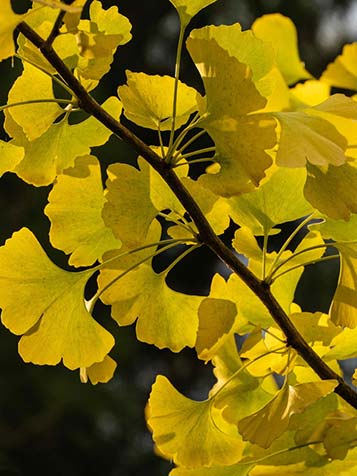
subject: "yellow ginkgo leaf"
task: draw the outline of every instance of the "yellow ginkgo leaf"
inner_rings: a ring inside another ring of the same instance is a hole
[[[45,209],[45,214],[49,217],[51,224],[49,236],[52,245],[70,255],[69,264],[76,266],[89,266],[102,257],[105,252],[112,249],[120,248],[121,244],[114,236],[110,228],[105,226],[102,216],[102,211],[104,204],[104,195],[99,161],[94,156],[83,156],[76,159],[75,167],[66,170],[63,174],[59,176],[48,198],[49,203]],[[87,194],[89,189],[91,193]]]
[[[175,462],[189,468],[204,466],[211,466],[215,464],[231,464],[240,459],[244,447],[235,425],[230,424],[223,419],[220,411],[212,407],[209,400],[199,402],[191,400],[179,393],[164,376],[158,376],[153,386],[148,404],[147,418],[149,426],[153,434],[154,442],[161,453]]]
[[[314,210],[304,197],[303,190],[306,179],[306,169],[299,169],[277,168],[269,178],[256,190],[250,193],[244,194],[237,197],[233,197],[229,200],[230,212],[231,217],[239,226],[248,226],[254,235],[268,235],[280,231],[273,228],[279,224],[297,219],[310,213]]]
[[[29,141],[33,140],[40,136],[47,131],[57,117],[59,117],[64,111],[59,105],[53,102],[46,103],[33,103],[10,108],[9,112],[14,120],[23,130]],[[54,100],[51,77],[41,71],[30,64],[25,63],[23,72],[13,84],[8,97],[8,104],[15,103],[22,101],[28,101],[40,99],[47,99]],[[31,89],[27,86],[31,84]]]
[[[357,326],[357,276],[356,272],[357,266],[357,245],[340,244],[336,245],[340,254],[340,274],[338,284],[331,305],[330,312],[330,316],[333,323],[339,326],[354,328]]]
[[[24,155],[24,150],[22,147],[18,147],[9,142],[0,141],[0,177],[6,172],[13,171],[19,162],[23,159]]]
[[[126,70],[127,80],[127,84],[119,87],[118,92],[120,98],[123,104],[125,116],[135,123],[143,127],[162,131],[171,129],[172,123],[173,101],[174,88],[175,78],[168,76],[148,75],[144,73],[134,73]],[[198,109],[197,99],[200,95],[197,91],[181,82],[179,82],[176,110],[176,120],[175,125],[177,129],[186,123],[190,115]]]
[[[309,164],[307,166],[308,175],[304,190],[305,198],[318,210],[334,220],[349,220],[352,213],[357,213],[357,194],[355,193],[357,186],[357,166],[353,163],[345,163],[339,166],[320,167]]]
[[[271,42],[276,53],[276,58],[277,64],[288,85],[290,85],[302,79],[309,79],[311,76],[305,68],[303,63],[299,57],[297,37],[296,29],[294,24],[289,18],[279,14],[265,15],[259,18],[253,23],[252,28],[253,33],[259,38],[268,42]]]
[[[294,109],[298,109],[305,108],[309,106],[313,107],[325,101],[329,98],[330,93],[330,89],[329,85],[322,81],[314,80],[308,80],[303,83],[300,83],[290,90],[292,105]]]
[[[181,22],[185,26],[187,26],[191,19],[200,11],[211,4],[212,4],[218,0],[170,0],[176,9],[180,17]]]
[[[90,367],[86,369],[86,374],[92,384],[95,385],[98,383],[107,383],[113,377],[115,370],[117,366],[116,362],[109,356],[107,355],[102,362],[94,363]]]
[[[268,448],[274,440],[278,438],[287,429],[290,419],[293,415],[301,413],[312,404],[321,398],[331,393],[338,384],[336,380],[323,380],[325,381],[305,383],[296,386],[284,385],[283,387],[270,402],[257,412],[239,421],[238,425],[239,431],[245,439],[264,448]]]
[[[42,135],[31,142],[22,137],[15,137],[14,144],[24,147],[25,153],[23,160],[18,164],[15,170],[16,174],[25,181],[37,186],[49,185],[54,181],[57,175],[62,173],[64,169],[73,166],[76,157],[88,154],[90,153],[90,147],[99,146],[106,142],[111,135],[111,131],[104,126],[98,121],[94,117],[90,117],[81,123],[70,125],[66,118],[59,122],[54,124]],[[117,117],[121,111],[121,105],[117,98],[111,97],[102,105],[107,111]]]
[[[327,217],[322,223],[318,224],[310,225],[311,229],[317,227],[320,232],[324,238],[328,239],[332,239],[336,241],[357,241],[357,214],[353,214],[347,222],[343,220],[334,220]]]
[[[169,474],[169,476],[248,476],[250,471],[255,465],[248,462],[246,463],[240,463],[232,465],[224,466],[216,466],[210,467],[189,469],[182,467],[178,467],[173,469]]]
[[[24,334],[19,343],[19,352],[24,361],[38,364],[57,365],[62,359],[65,366],[71,369],[89,367],[94,363],[102,361],[115,343],[112,335],[96,322],[88,312],[84,298],[84,288],[92,272],[72,273],[60,269],[49,260],[34,236],[28,229],[23,228],[11,237],[0,250],[0,302],[2,323],[14,333],[19,335]]]
[[[26,15],[19,15],[13,12],[11,5],[11,0],[2,0],[2,3],[0,11],[0,61],[1,61],[15,54],[15,48],[13,38],[13,32],[17,25],[25,19]]]
[[[71,5],[67,4],[66,3],[59,0],[31,0],[35,3],[38,3],[52,8],[59,9],[63,10],[63,11],[75,13],[81,11],[81,8],[75,5]]]
[[[304,167],[307,161],[314,165],[325,166],[329,164],[338,166],[346,162],[345,151],[347,147],[347,141],[337,130],[334,125],[321,117],[317,117],[302,111],[296,112],[283,112],[274,114],[278,121],[281,129],[276,160],[277,165],[284,167]]]
[[[332,86],[347,89],[357,90],[357,68],[356,64],[357,58],[357,43],[344,45],[342,54],[337,57],[333,63],[329,64],[327,68],[323,73],[321,77],[321,80]]]

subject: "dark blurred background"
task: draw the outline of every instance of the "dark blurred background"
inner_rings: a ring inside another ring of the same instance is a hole
[[[176,355],[136,341],[134,327],[120,328],[111,320],[108,310],[101,308],[96,317],[115,335],[117,343],[112,355],[118,362],[118,368],[114,379],[109,384],[94,386],[81,384],[78,375],[60,366],[54,368],[34,366],[23,363],[17,353],[17,338],[0,326],[0,475],[103,476],[163,476],[168,474],[171,465],[154,454],[150,435],[145,425],[144,409],[152,383],[158,373],[166,374],[179,390],[194,398],[204,397],[213,381],[210,367],[198,362],[193,351],[186,350]],[[206,25],[239,22],[247,29],[257,16],[265,13],[280,12],[290,17],[298,28],[301,55],[311,73],[318,76],[329,62],[340,52],[342,44],[357,40],[357,0],[296,0],[289,2],[282,0],[219,0],[195,17],[190,28]],[[101,87],[94,92],[99,100],[116,93],[117,86],[125,82],[125,69],[156,74],[173,74],[178,27],[176,12],[168,0],[135,0],[118,2],[103,0],[104,6],[119,5],[119,11],[131,20],[133,27],[133,39],[128,45],[119,48],[112,71],[104,77]],[[64,255],[50,248],[48,242],[49,223],[43,212],[49,188],[35,188],[23,183],[12,174],[5,174],[0,180],[0,239],[1,243],[20,227],[27,226],[35,233],[54,261],[65,266]],[[306,271],[297,292],[296,299],[306,311],[327,310],[337,278],[337,265],[331,267],[331,263],[327,265],[322,264]],[[204,250],[189,256],[170,278],[175,288],[193,293],[206,294],[209,289],[210,278],[217,268],[217,263],[210,253]],[[99,154],[104,165],[114,161],[134,161],[133,151],[113,137]],[[5,104],[9,87],[19,71],[19,63],[8,60],[0,64],[0,104]],[[198,76],[189,58],[185,54],[182,71],[182,79],[189,84],[200,88]],[[21,13],[28,5],[27,1],[13,0],[14,9]],[[141,129],[138,133],[146,140],[151,141]],[[232,229],[225,234],[226,241],[232,237]],[[281,235],[286,236],[289,226]]]

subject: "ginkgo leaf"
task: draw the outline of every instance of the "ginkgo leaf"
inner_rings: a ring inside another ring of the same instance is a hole
[[[338,284],[331,304],[330,312],[330,316],[333,323],[339,326],[354,328],[357,326],[357,275],[356,271],[357,267],[357,246],[343,244],[337,245],[340,255],[340,272]]]
[[[111,259],[106,266],[101,269],[98,281],[100,296],[103,302],[112,306],[112,316],[121,326],[133,324],[136,320],[136,333],[139,340],[155,345],[160,348],[168,348],[177,353],[186,346],[193,347],[195,343],[198,326],[198,308],[203,297],[183,294],[173,290],[166,284],[166,272],[158,274],[151,268],[151,257],[157,246],[133,254],[124,258],[113,259],[118,252],[105,254],[105,259]],[[159,242],[162,227],[156,221],[151,224],[146,240],[147,244]],[[125,270],[132,269],[128,274]],[[141,261],[141,265],[135,266]]]
[[[231,218],[239,225],[248,227],[254,235],[268,235],[278,231],[273,229],[276,225],[297,219],[310,213],[314,210],[304,197],[303,190],[306,179],[306,169],[296,169],[278,168],[273,173],[257,190],[237,197],[232,197],[229,201]]]
[[[303,111],[289,112],[275,113],[274,115],[279,122],[281,128],[279,142],[279,147],[277,152],[276,161],[277,165],[284,167],[304,167],[307,161],[314,165],[325,166],[329,164],[337,166],[346,163],[345,151],[347,147],[347,141],[337,130],[331,123],[321,117],[316,117]]]
[[[330,86],[322,81],[316,80],[308,80],[303,83],[300,83],[290,90],[293,108],[296,109],[306,108],[308,106],[312,107],[320,104],[328,99],[330,95]]]
[[[36,139],[48,130],[56,118],[60,116],[64,111],[59,105],[53,102],[48,103],[28,104],[10,108],[10,113],[14,120],[23,130],[29,141]],[[9,93],[8,100],[8,104],[26,101],[41,99],[54,99],[52,88],[52,78],[30,64],[25,63],[23,72],[14,83]],[[27,86],[31,84],[31,89]]]
[[[52,245],[70,255],[69,264],[76,266],[89,266],[102,257],[105,252],[112,249],[120,248],[121,244],[114,236],[112,230],[105,226],[102,216],[102,211],[104,204],[104,195],[99,161],[94,156],[84,156],[76,159],[75,167],[65,170],[63,174],[59,176],[48,198],[49,203],[45,209],[45,214],[49,217],[51,224],[49,235]]]
[[[15,139],[14,144],[23,146],[25,150],[25,154],[24,159],[16,166],[15,173],[23,180],[37,186],[49,185],[54,181],[57,175],[62,173],[63,170],[74,165],[75,158],[90,153],[90,147],[98,146],[104,144],[110,137],[111,131],[104,126],[93,117],[91,117],[80,123],[69,125],[66,118],[61,121],[52,125],[44,134],[31,142],[27,141],[23,138]],[[121,105],[117,98],[111,97],[102,105],[108,112],[117,117],[121,111]]]
[[[234,324],[237,311],[236,305],[232,302],[228,300],[213,298],[207,298],[202,301],[198,310],[199,321],[199,325],[197,333],[197,339],[195,345],[199,358],[208,361],[212,358],[224,341],[225,337],[231,332]]]
[[[181,204],[159,174],[139,156],[138,163],[139,169],[126,164],[114,164],[108,167],[107,171],[108,175],[106,201],[103,212],[103,217],[106,225],[112,229],[115,235],[130,247],[136,247],[144,241],[152,221],[160,211],[171,209],[178,213],[184,214],[185,210]],[[188,171],[188,166],[183,165],[177,169],[179,178],[186,176]],[[156,152],[162,154],[158,148],[153,147]],[[189,233],[185,231],[185,237]]]
[[[148,75],[144,73],[134,73],[126,70],[127,84],[118,88],[118,93],[124,108],[124,113],[126,117],[135,123],[143,127],[161,131],[170,130],[172,126],[173,100],[175,78],[168,76]],[[186,123],[190,115],[198,109],[197,100],[199,93],[194,89],[179,81],[178,86],[175,127],[178,128]]]
[[[307,79],[311,77],[308,71],[305,69],[304,64],[299,57],[297,37],[296,29],[294,24],[289,18],[279,14],[264,15],[253,22],[252,29],[253,33],[260,39],[271,42],[274,48],[276,55],[276,59],[279,69],[282,73],[288,85],[290,85],[302,79]]]
[[[76,37],[80,55],[77,68],[79,75],[84,78],[98,80],[108,71],[113,60],[113,56],[118,46],[123,45],[130,41],[131,37],[131,25],[128,19],[119,13],[117,7],[113,6],[106,10],[104,9],[99,1],[96,0],[90,3],[90,20],[81,20],[77,27],[78,31]]]
[[[178,467],[173,469],[169,474],[169,476],[233,476],[248,476],[250,471],[255,465],[248,462],[246,463],[240,463],[232,465],[226,466],[216,466],[210,467],[189,469],[182,467]]]
[[[314,313],[304,312],[300,313],[294,313],[289,316],[295,327],[304,338],[310,345],[321,343],[328,350],[332,340],[335,337],[342,331],[333,324],[326,314],[319,312]]]
[[[9,142],[0,141],[0,177],[6,172],[13,171],[19,162],[23,159],[24,155],[24,150],[22,147],[18,147]]]
[[[77,6],[73,5],[69,5],[59,0],[31,0],[35,3],[38,3],[53,8],[60,9],[67,12],[79,12],[82,10]]]
[[[357,55],[357,43],[351,43],[353,44],[348,44],[343,47],[342,54],[337,57],[334,62],[328,65],[326,70],[322,73],[321,79],[330,85],[336,87],[348,89],[357,90],[357,69],[356,65]]]
[[[91,383],[95,385],[98,383],[106,383],[111,380],[114,374],[117,364],[111,357],[107,355],[102,362],[94,363],[90,367],[86,369],[86,373]]]
[[[309,163],[307,169],[308,173],[304,191],[306,199],[317,209],[331,218],[337,220],[342,219],[346,221],[349,219],[352,213],[357,213],[357,196],[355,192],[357,185],[357,168],[352,164],[346,163],[337,167],[332,165],[327,168],[315,166]]]
[[[257,412],[239,421],[238,428],[244,439],[263,447],[268,448],[274,440],[280,436],[287,428],[292,415],[301,413],[309,406],[321,398],[331,393],[338,384],[336,380],[326,380],[319,382],[306,383],[295,386],[285,385],[270,402]]]
[[[332,239],[336,241],[357,241],[357,214],[353,214],[347,222],[343,220],[333,220],[329,218],[326,218],[325,221],[317,225],[313,225],[313,227],[317,227],[321,233],[324,238],[328,239]]]
[[[218,0],[170,0],[170,1],[176,9],[180,17],[181,22],[185,26],[187,26],[191,19],[200,11],[211,4],[215,3]]]
[[[201,75],[206,90],[206,102],[201,104],[200,113],[204,115],[201,124],[210,134],[215,144],[217,152],[215,160],[219,165],[219,172],[215,167],[212,174],[207,174],[201,177],[202,183],[219,195],[229,196],[250,191],[254,189],[265,175],[266,169],[272,165],[272,158],[265,152],[276,144],[275,124],[273,119],[263,116],[250,114],[265,107],[266,100],[258,91],[252,79],[252,74],[250,68],[233,57],[217,43],[215,39],[210,38],[209,30],[194,30],[187,41],[187,47]],[[227,86],[222,89],[222,83]]]
[[[329,457],[335,459],[343,460],[346,458],[348,451],[352,448],[357,446],[356,442],[357,440],[357,417],[346,414],[337,412],[336,414],[327,418],[326,425],[328,428],[323,439],[323,443]]]
[[[57,365],[62,359],[65,366],[71,369],[90,367],[94,362],[102,362],[114,344],[113,336],[96,322],[88,312],[84,298],[84,288],[92,272],[72,273],[60,269],[49,260],[34,236],[28,229],[23,228],[12,236],[0,250],[0,267],[1,271],[0,304],[2,311],[1,317],[2,323],[14,333],[19,335],[24,334],[19,343],[19,352],[24,361],[38,364]]]
[[[0,13],[0,61],[1,61],[15,54],[15,48],[13,38],[13,32],[19,23],[20,23],[25,19],[26,15],[19,15],[13,12],[11,5],[11,0],[2,0],[2,3]]]
[[[204,466],[211,466],[215,464],[230,464],[240,459],[243,447],[242,441],[237,432],[236,426],[227,422],[221,417],[220,412],[212,406],[209,400],[199,402],[191,400],[179,393],[164,376],[158,376],[152,388],[148,405],[148,424],[153,434],[154,442],[161,453],[175,462],[189,468]]]

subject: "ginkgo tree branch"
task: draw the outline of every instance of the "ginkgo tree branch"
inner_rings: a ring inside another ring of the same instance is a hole
[[[338,384],[334,391],[353,407],[357,409],[357,392],[344,382],[343,378],[331,369],[308,344],[292,323],[288,316],[273,295],[268,284],[255,276],[222,241],[215,233],[198,205],[179,179],[170,165],[163,160],[148,146],[138,137],[103,109],[88,93],[56,53],[51,44],[41,37],[27,23],[23,22],[18,25],[18,30],[41,51],[43,55],[67,84],[76,96],[80,107],[103,124],[114,134],[127,143],[157,171],[184,207],[197,227],[199,241],[209,247],[216,255],[222,261],[235,273],[239,276],[261,301],[269,312],[274,320],[285,334],[287,341],[287,345],[293,348],[317,374],[322,379],[336,379]]]

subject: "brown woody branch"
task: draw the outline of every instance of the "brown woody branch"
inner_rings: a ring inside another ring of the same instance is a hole
[[[29,26],[24,21],[18,25],[18,30],[41,51],[43,55],[54,68],[71,89],[75,95],[81,108],[108,128],[114,134],[127,143],[157,171],[183,205],[198,229],[200,241],[211,249],[233,272],[237,274],[262,302],[286,336],[288,345],[295,349],[298,354],[305,360],[321,379],[335,379],[339,382],[335,392],[357,410],[357,393],[317,355],[294,326],[285,312],[272,294],[269,286],[254,275],[221,240],[215,233],[197,204],[170,166],[165,162],[148,146],[139,138],[104,110],[88,93],[56,53],[51,44],[41,37]]]

